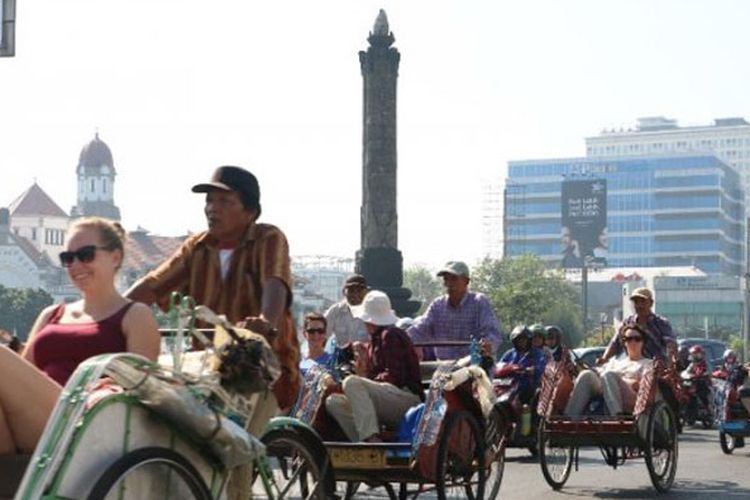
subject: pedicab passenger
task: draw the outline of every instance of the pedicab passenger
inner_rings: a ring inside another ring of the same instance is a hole
[[[424,314],[417,319],[407,332],[414,342],[443,341],[468,341],[473,337],[479,341],[481,354],[494,358],[500,343],[500,326],[490,303],[485,295],[469,291],[470,276],[469,268],[463,261],[449,261],[436,275],[442,278],[446,294],[433,300]],[[457,359],[469,355],[469,346],[459,346],[455,347],[434,347],[436,359],[446,360]],[[422,348],[416,348],[421,360]]]
[[[370,291],[365,297],[361,306],[353,309],[354,315],[364,321],[371,341],[367,344],[356,344],[354,369],[356,374],[347,376],[342,383],[343,394],[332,394],[326,399],[325,406],[327,411],[339,424],[351,441],[379,442],[380,425],[395,428],[408,409],[424,400],[418,358],[410,338],[403,330],[394,326],[398,319],[392,310],[388,295],[379,291]]]
[[[539,386],[546,362],[544,355],[540,350],[531,346],[531,333],[525,325],[518,325],[511,331],[510,338],[513,347],[504,353],[499,362],[519,365],[523,371],[514,375],[518,382],[518,388],[519,399],[522,404],[529,404],[533,398],[536,390]]]
[[[156,361],[159,352],[160,338],[156,321],[148,307],[131,301],[122,296],[115,287],[115,277],[123,262],[125,232],[119,224],[100,218],[85,218],[79,220],[71,227],[65,251],[60,254],[61,265],[65,268],[71,281],[81,293],[82,299],[73,303],[48,306],[40,313],[31,330],[27,344],[22,357],[5,347],[0,347],[0,454],[31,454],[35,448],[64,385],[79,364],[90,357],[101,354],[128,351]]]
[[[597,396],[603,396],[610,415],[622,415],[632,413],[634,408],[641,380],[645,369],[653,364],[653,360],[644,356],[644,343],[645,333],[638,325],[630,325],[621,335],[621,340],[626,349],[626,355],[611,360],[599,370],[584,370],[579,374],[574,383],[574,387],[564,411],[565,415],[572,417],[580,417],[583,413],[591,398]]]
[[[229,321],[266,337],[281,364],[282,372],[270,390],[262,394],[247,425],[247,431],[259,437],[269,420],[280,412],[288,411],[294,403],[299,389],[299,346],[291,315],[292,293],[292,280],[288,242],[283,232],[273,225],[256,222],[261,214],[260,189],[256,177],[245,169],[234,166],[221,166],[215,170],[209,182],[193,185],[192,192],[205,194],[204,212],[208,225],[208,230],[188,237],[177,251],[157,268],[135,283],[127,293],[127,297],[149,304],[158,303],[163,308],[167,307],[171,293],[175,291],[192,296],[198,304],[205,305],[218,314],[224,314]],[[232,472],[227,493],[230,499],[247,498],[252,479],[251,466],[242,466]]]
[[[326,318],[322,314],[313,312],[305,315],[303,326],[303,335],[306,340],[307,346],[307,353],[300,363],[300,371],[304,374],[314,365],[330,366],[334,360],[334,354],[325,351],[327,339]]]

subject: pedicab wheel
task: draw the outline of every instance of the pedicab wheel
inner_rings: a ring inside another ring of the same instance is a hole
[[[546,420],[541,420],[539,426],[538,432],[539,454],[541,470],[546,481],[554,490],[560,490],[564,485],[569,477],[572,468],[574,447],[554,447],[550,446],[550,437],[546,430]]]
[[[253,498],[277,498],[292,499],[297,498],[327,500],[333,497],[335,489],[335,481],[325,448],[318,442],[314,442],[298,430],[291,427],[281,427],[268,432],[262,436],[261,440],[266,447],[265,453],[266,457],[267,471],[271,477],[274,491],[270,492],[253,490]],[[255,481],[256,485],[262,481]]]
[[[489,460],[484,499],[493,500],[498,496],[504,472],[506,447],[507,443],[507,430],[501,413],[494,407],[487,421],[486,438],[486,442],[489,447],[487,455]]]
[[[668,405],[663,401],[657,401],[648,414],[646,434],[645,459],[650,478],[653,485],[659,492],[665,492],[669,490],[674,480],[676,470],[678,454],[678,445],[676,423],[675,417]]]
[[[736,438],[732,436],[727,434],[723,431],[720,431],[719,436],[719,440],[722,451],[726,454],[732,454],[736,446]]]
[[[459,411],[447,415],[439,441],[438,446],[436,477],[437,500],[456,499],[483,500],[484,496],[484,490],[486,479],[485,454],[485,443],[476,418],[469,411]]]
[[[185,457],[170,449],[158,447],[147,447],[128,452],[108,467],[95,483],[87,500],[100,500],[110,498],[144,498],[148,496],[169,499],[186,499],[207,500],[212,499],[211,493],[197,470]]]

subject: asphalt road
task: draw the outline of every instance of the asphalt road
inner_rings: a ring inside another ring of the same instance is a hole
[[[550,499],[563,500],[604,499],[644,499],[648,498],[701,500],[750,499],[750,439],[746,448],[736,449],[732,455],[723,454],[718,443],[718,431],[689,428],[680,436],[678,462],[675,482],[670,493],[658,495],[651,485],[644,460],[632,460],[615,470],[605,464],[598,449],[582,449],[580,453],[579,470],[573,470],[568,481],[561,491],[555,492],[547,484],[542,475],[538,461],[530,456],[528,451],[517,449],[508,450],[506,468],[499,498],[510,500]],[[385,490],[363,490],[354,498],[369,499],[387,498]],[[420,499],[437,498],[433,495],[420,495]]]

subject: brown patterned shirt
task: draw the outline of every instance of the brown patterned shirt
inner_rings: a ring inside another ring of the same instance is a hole
[[[248,228],[242,240],[233,251],[226,278],[222,278],[218,246],[216,241],[207,231],[189,237],[172,256],[144,278],[144,282],[157,296],[162,307],[166,307],[171,291],[177,291],[192,296],[198,304],[203,304],[219,314],[224,314],[232,324],[243,320],[248,316],[260,316],[263,288],[270,278],[277,278],[283,282],[287,289],[286,312],[278,327],[279,333],[271,344],[282,366],[282,375],[273,388],[281,408],[290,407],[296,397],[299,380],[300,351],[290,312],[292,297],[292,279],[288,244],[285,235],[273,225],[252,223]]]

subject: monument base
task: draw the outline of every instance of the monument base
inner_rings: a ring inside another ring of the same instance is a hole
[[[421,305],[421,301],[409,300],[412,292],[403,286],[403,260],[401,252],[397,249],[386,247],[379,248],[367,248],[359,250],[356,255],[355,272],[364,276],[370,288],[382,291],[388,295],[395,313],[400,317],[413,317]]]

